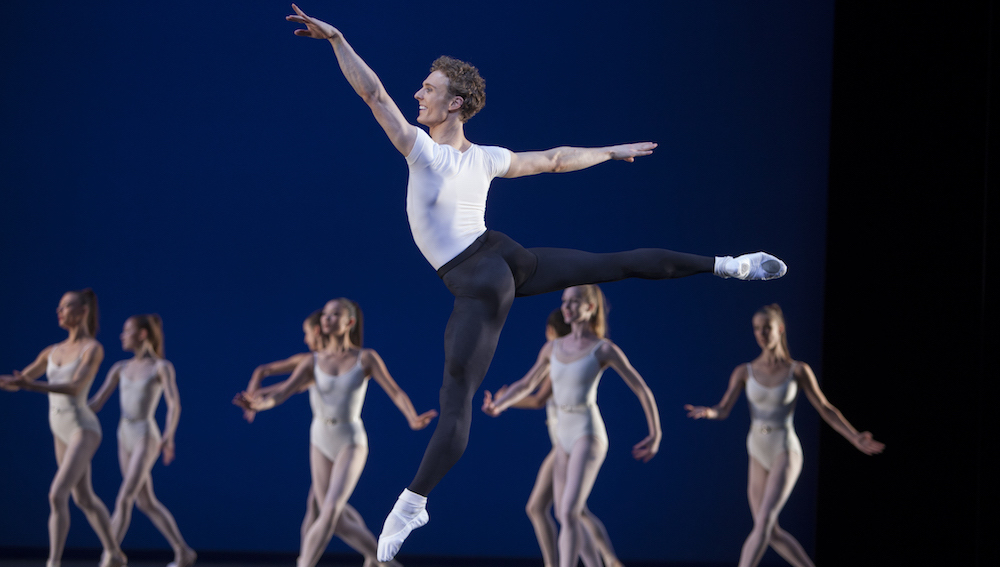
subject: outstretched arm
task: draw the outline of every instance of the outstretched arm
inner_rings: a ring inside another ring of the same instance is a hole
[[[745,365],[740,365],[734,369],[731,375],[728,387],[722,399],[719,403],[712,407],[698,406],[687,404],[683,407],[688,411],[688,417],[695,419],[710,419],[723,420],[727,418],[745,385],[748,378],[748,374]]]
[[[281,404],[291,396],[310,384],[314,380],[313,361],[311,356],[302,359],[289,378],[278,384],[278,389],[265,396],[256,395],[245,392],[238,393],[233,400],[234,404],[247,410],[260,411],[267,410]]]
[[[295,34],[304,37],[328,40],[332,46],[343,74],[355,91],[370,108],[375,118],[398,151],[405,156],[410,153],[416,138],[416,127],[407,122],[394,101],[390,98],[378,77],[353,49],[340,32],[331,25],[307,15],[294,4],[291,5],[297,14],[287,16],[286,20],[305,25],[305,29],[295,29]]]
[[[88,405],[93,412],[99,412],[119,383],[121,369],[124,365],[126,361],[119,361],[112,366],[97,393],[89,399]]]
[[[649,435],[633,447],[632,455],[635,459],[647,462],[654,457],[658,450],[662,435],[658,411],[653,394],[643,379],[630,363],[625,355],[618,346],[608,340],[598,350],[598,360],[614,369],[632,390],[638,398],[645,414],[649,431]]]
[[[815,375],[808,364],[802,362],[795,371],[794,376],[799,386],[811,403],[826,422],[855,446],[859,450],[868,455],[874,455],[882,452],[885,446],[883,443],[874,440],[871,432],[858,432],[844,417],[837,408],[830,404],[820,389]]]
[[[166,420],[160,446],[163,456],[163,465],[169,465],[175,457],[175,435],[179,421],[181,408],[174,366],[168,360],[160,360],[158,364],[158,377],[163,387],[163,394],[167,407]]]
[[[44,382],[35,381],[28,375],[15,371],[11,384],[18,388],[44,393],[54,393],[75,396],[89,386],[103,359],[104,354],[103,347],[95,341],[93,347],[88,349],[83,355],[70,381],[65,383],[55,384]]]
[[[485,391],[482,410],[489,415],[495,417],[508,408],[513,406],[526,397],[541,384],[542,380],[548,376],[549,371],[552,342],[548,341],[541,349],[535,363],[524,377],[510,385],[505,391],[499,392],[495,401],[489,391]]]
[[[407,420],[412,430],[419,430],[425,428],[438,414],[436,410],[430,410],[422,414],[417,414],[411,401],[405,392],[401,389],[388,372],[386,365],[379,355],[374,350],[366,349],[361,352],[363,370],[369,375],[380,385]]]
[[[11,391],[16,391],[22,388],[24,382],[28,382],[36,380],[45,373],[47,364],[48,357],[55,345],[51,345],[42,350],[34,361],[19,372],[15,370],[12,375],[0,375],[0,389]]]
[[[283,360],[276,361],[258,366],[253,372],[247,387],[246,391],[250,394],[257,392],[263,380],[264,379],[271,376],[291,374],[302,360],[304,358],[310,358],[312,353],[300,353]]]
[[[552,395],[551,380],[549,375],[546,371],[546,373],[536,390],[519,400],[510,407],[521,409],[543,409]],[[502,397],[506,392],[509,387],[505,386],[497,391],[495,395],[498,398]]]
[[[636,157],[650,155],[657,144],[652,142],[644,142],[596,148],[560,147],[544,151],[524,152],[512,152],[510,166],[504,178],[512,178],[543,173],[560,173],[581,170],[609,160],[620,160],[632,163]]]

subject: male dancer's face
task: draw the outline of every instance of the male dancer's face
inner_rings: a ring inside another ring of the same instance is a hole
[[[449,80],[445,74],[440,71],[433,71],[425,80],[421,88],[415,93],[414,98],[419,102],[419,111],[417,122],[429,127],[442,123],[448,119],[449,111],[456,110],[461,106],[462,98],[452,95],[448,92]]]

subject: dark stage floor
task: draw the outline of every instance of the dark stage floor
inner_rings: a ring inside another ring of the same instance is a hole
[[[195,567],[295,567],[295,554],[201,551]],[[509,559],[493,558],[455,558],[413,557],[399,556],[400,561],[407,567],[542,567],[542,558]],[[0,567],[45,567],[46,549],[0,549]],[[129,567],[165,567],[172,558],[170,553],[162,551],[134,551],[130,553]],[[97,567],[100,550],[74,550],[66,550],[61,567]],[[319,562],[319,567],[362,567],[363,561],[360,556],[336,555],[328,554]],[[629,567],[722,567],[722,563],[686,563],[634,562],[630,561],[625,563]]]

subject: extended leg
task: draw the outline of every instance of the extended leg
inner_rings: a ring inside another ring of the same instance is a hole
[[[135,504],[151,521],[169,543],[174,553],[175,559],[166,567],[188,567],[194,564],[197,558],[197,554],[184,540],[170,511],[157,499],[153,490],[153,483],[151,475],[147,474],[146,479],[138,493]]]
[[[610,537],[602,521],[585,506],[583,512],[581,519],[586,529],[587,535],[591,540],[603,559],[605,567],[623,567],[611,543]]]
[[[519,296],[527,296],[557,291],[577,285],[617,281],[630,278],[653,279],[671,279],[685,277],[701,273],[712,273],[715,265],[714,257],[701,256],[662,249],[639,249],[630,251],[610,253],[593,253],[570,249],[550,248],[531,248],[527,250],[537,257],[537,266],[534,274],[516,289]]]

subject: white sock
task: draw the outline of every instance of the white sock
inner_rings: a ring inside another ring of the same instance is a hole
[[[727,264],[735,259],[731,256],[716,256],[715,261],[714,274],[723,278],[728,278],[737,274],[731,273],[727,270]]]
[[[402,544],[413,529],[420,527],[426,524],[429,519],[426,509],[427,498],[404,488],[384,523],[383,528],[378,540],[377,559],[381,562],[386,562],[392,560],[398,552]]]

